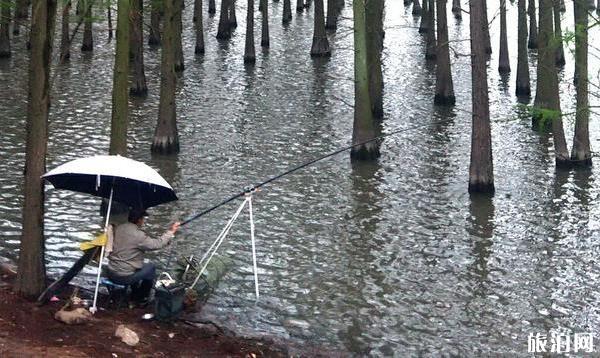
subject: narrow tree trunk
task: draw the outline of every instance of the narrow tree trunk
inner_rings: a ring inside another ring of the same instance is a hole
[[[551,122],[555,152],[557,166],[567,166],[569,163],[569,155],[566,143],[561,116],[557,70],[555,66],[555,60],[556,46],[553,40],[554,35],[552,19],[553,7],[552,0],[540,0],[539,13],[538,61],[537,72],[537,81],[535,102],[536,112],[533,119],[534,127],[538,127],[541,120],[544,125],[548,122]]]
[[[435,20],[435,5],[434,0],[428,0],[428,29],[426,37],[426,51],[425,56],[426,60],[430,60],[431,61],[436,59],[436,43]]]
[[[530,20],[529,30],[528,49],[537,49],[538,45],[538,31],[537,26],[536,13],[535,0],[529,0],[528,9],[529,20]]]
[[[202,0],[195,0],[195,4],[194,8],[196,20],[195,27],[196,25],[196,40],[194,53],[198,55],[205,53],[205,47],[203,27],[203,21]]]
[[[20,28],[21,24],[25,23],[25,21],[28,17],[29,8],[30,4],[29,0],[16,0],[15,5],[15,12],[13,28],[13,35],[20,35]]]
[[[208,5],[208,11],[209,15],[214,15],[216,12],[216,7],[215,0],[209,0]]]
[[[229,21],[230,27],[234,29],[237,28],[236,8],[236,0],[231,0],[229,5]]]
[[[499,65],[498,69],[500,73],[508,73],[511,71],[510,66],[509,53],[508,49],[507,36],[506,11],[506,0],[500,0],[500,25],[501,29],[500,34]]]
[[[217,34],[217,39],[225,40],[231,38],[231,28],[229,22],[229,8],[231,0],[222,0],[221,3],[220,15]]]
[[[299,12],[299,13],[304,11],[304,1],[302,0],[297,0],[296,5],[296,11]]]
[[[261,28],[261,46],[267,48],[270,46],[269,26],[268,11],[268,0],[260,0],[263,5],[262,6],[263,10],[261,14],[262,19]]]
[[[560,4],[560,10],[561,12],[565,12],[566,11],[565,0],[559,0]]]
[[[247,12],[247,16],[246,25],[247,23],[246,31],[246,35],[244,57],[244,64],[254,64],[256,61],[255,49],[254,36],[254,0],[248,0]]]
[[[335,0],[327,0],[327,12],[325,28],[329,30],[336,30],[337,28],[337,20],[338,12],[336,2]]]
[[[588,70],[588,16],[585,0],[574,0],[575,34],[575,64],[577,77],[576,86],[576,116],[575,129],[571,159],[577,167],[584,167],[592,165],[592,161],[589,134],[589,102],[588,89],[589,85]]]
[[[421,8],[420,1],[418,0],[413,0],[413,4],[412,15],[415,16],[420,16],[422,11],[422,6]]]
[[[588,7],[590,10],[594,10],[596,7],[594,1],[595,0],[588,0]]]
[[[92,28],[93,4],[93,0],[87,0],[84,5],[85,9],[84,18],[84,24],[83,39],[81,49],[81,51],[85,52],[89,52],[93,51],[93,39]]]
[[[161,44],[160,23],[161,16],[162,0],[151,0],[151,19],[148,40],[149,45],[157,46]]]
[[[354,20],[354,67],[355,97],[354,120],[352,142],[354,144],[362,143],[375,137],[375,126],[370,103],[367,54],[366,15],[365,6],[365,0],[353,0]],[[351,153],[351,158],[355,160],[373,160],[380,156],[379,146],[377,142],[373,141],[352,148]]]
[[[323,0],[315,0],[314,15],[314,32],[310,55],[313,57],[328,57],[331,55],[331,51],[329,45],[328,39],[326,35],[325,22],[324,7]]]
[[[453,0],[452,5],[452,11],[455,17],[455,18],[460,19],[462,18],[462,13],[461,4],[460,0]]]
[[[482,0],[483,2],[483,9],[484,7],[483,16],[484,16],[483,20],[486,25],[483,30],[484,32],[485,47],[485,51],[488,55],[492,53],[491,41],[490,37],[489,24],[487,10],[487,0]]]
[[[489,104],[486,63],[486,41],[484,29],[488,27],[485,14],[486,10],[484,1],[469,1],[470,23],[471,51],[472,85],[472,121],[471,152],[469,174],[469,192],[477,192],[494,193],[494,183],[492,149],[491,130],[489,111]]]
[[[183,52],[182,37],[183,26],[182,25],[182,13],[184,4],[182,0],[174,0],[174,13],[175,31],[174,35],[175,56],[175,72],[181,72],[185,69]]]
[[[292,19],[291,4],[291,0],[283,0],[283,10],[282,23],[285,24],[289,23]]]
[[[179,141],[176,120],[176,112],[175,93],[176,89],[175,64],[176,58],[175,39],[177,30],[176,19],[176,13],[180,8],[177,0],[163,0],[164,6],[163,39],[163,45],[161,57],[161,81],[160,90],[159,113],[157,124],[151,149],[152,153],[167,154],[179,152]]]
[[[115,154],[126,155],[127,151],[128,102],[129,47],[130,27],[129,19],[130,11],[130,0],[118,0],[117,5],[117,14],[116,47],[113,80],[112,103],[111,138],[109,150],[109,154]]]
[[[25,176],[23,192],[22,230],[18,264],[18,271],[15,283],[15,291],[25,296],[35,298],[44,290],[46,282],[44,234],[44,181],[41,177],[45,172],[48,132],[48,116],[50,105],[50,90],[49,86],[50,66],[56,9],[57,5],[55,0],[39,0],[34,2],[32,11],[31,34],[30,38],[31,50],[29,65],[29,85],[26,128],[25,161]]]
[[[529,67],[527,53],[527,27],[526,0],[518,0],[518,60],[517,67],[516,90],[516,95],[529,97],[531,95]]]
[[[554,23],[555,37],[553,41],[556,41],[556,49],[555,62],[557,66],[562,67],[566,64],[565,59],[563,45],[561,24],[560,13],[560,4],[559,0],[553,0],[553,13]]]
[[[132,5],[131,22],[132,27],[130,36],[134,40],[130,42],[133,47],[133,77],[130,89],[130,94],[134,96],[143,96],[147,95],[147,86],[144,68],[143,45],[144,44],[143,37],[143,4],[142,0],[131,0]]]
[[[307,9],[311,7],[312,0],[305,0],[304,7],[305,8]]]
[[[11,13],[12,1],[5,1],[1,3],[0,20],[0,58],[7,58],[11,56],[10,37],[9,29],[10,25]]]
[[[428,32],[429,28],[429,11],[428,0],[423,0],[422,13],[420,24],[418,32],[422,34],[424,34]]]
[[[112,15],[111,4],[109,1],[107,4],[107,11],[108,33],[108,37],[109,41],[112,40],[113,36],[113,32]]]
[[[62,13],[61,33],[60,54],[60,58],[59,63],[66,63],[70,58],[70,35],[69,22],[71,5],[71,1],[67,1],[64,5]]]
[[[366,3],[367,60],[369,84],[369,91],[371,110],[375,119],[382,119],[384,114],[383,111],[383,94],[384,86],[382,68],[382,56],[384,36],[383,21],[385,4],[383,0],[368,0]]]
[[[453,86],[449,49],[447,21],[446,6],[446,0],[436,0],[437,9],[437,48],[436,83],[436,89],[434,103],[438,105],[455,105],[455,96]]]

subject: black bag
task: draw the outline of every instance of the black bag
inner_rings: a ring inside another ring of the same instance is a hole
[[[180,284],[172,284],[167,287],[163,286],[157,287],[155,293],[155,319],[162,321],[171,321],[177,319],[179,315],[183,310],[183,303],[185,291],[185,287]]]

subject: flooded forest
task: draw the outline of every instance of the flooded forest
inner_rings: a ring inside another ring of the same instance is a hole
[[[182,221],[236,194],[308,162],[315,162],[262,186],[253,195],[255,252],[260,299],[256,297],[248,211],[243,211],[219,251],[233,261],[230,270],[202,308],[201,316],[243,337],[268,337],[357,356],[526,355],[535,351],[532,339],[537,333],[553,337],[592,333],[599,345],[600,305],[600,186],[596,150],[600,143],[600,0],[280,0],[0,0],[0,260],[18,264],[16,291],[27,297],[38,296],[48,280],[61,276],[82,255],[78,245],[104,229],[99,197],[52,188],[40,175],[72,159],[115,153],[150,165],[173,187],[179,200],[149,209],[144,231],[157,238],[173,221]],[[171,249],[178,255],[204,255],[244,198],[220,206],[180,228]],[[72,283],[93,290],[98,268],[88,264]],[[166,249],[150,255],[161,271],[173,265]]]

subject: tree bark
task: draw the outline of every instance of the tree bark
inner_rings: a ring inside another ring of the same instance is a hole
[[[144,44],[143,37],[143,4],[142,0],[131,0],[132,4],[131,23],[132,28],[131,31],[131,35],[132,41],[130,41],[132,47],[133,57],[133,77],[130,89],[130,94],[134,96],[143,96],[147,95],[147,86],[144,68],[143,45]]]
[[[529,30],[528,49],[537,49],[538,45],[538,31],[537,26],[536,13],[535,0],[529,0],[528,9],[529,20],[530,20]]]
[[[71,1],[67,1],[63,8],[62,14],[61,33],[60,54],[60,58],[59,62],[62,64],[68,62],[70,58],[70,35],[69,22],[70,17]]]
[[[495,189],[494,184],[491,131],[489,112],[489,104],[486,63],[487,58],[486,51],[486,37],[484,29],[488,27],[485,14],[486,10],[484,1],[469,1],[470,15],[471,53],[472,83],[472,121],[471,152],[469,174],[469,192],[476,192],[493,193]]]
[[[291,0],[283,0],[283,10],[282,23],[285,24],[289,23],[292,19],[291,4]]]
[[[174,35],[175,56],[175,72],[181,72],[185,69],[183,52],[182,37],[183,26],[182,25],[182,13],[184,5],[183,0],[174,0],[174,17],[175,31]]]
[[[518,58],[517,67],[516,90],[516,95],[519,96],[529,97],[531,95],[530,80],[529,67],[527,53],[527,17],[525,0],[518,0]]]
[[[367,53],[366,15],[365,0],[353,0],[354,20],[354,67],[355,97],[354,120],[352,142],[354,145],[362,143],[375,137],[375,125],[372,113],[370,101],[369,87]],[[351,151],[351,158],[354,160],[374,160],[380,156],[379,145],[374,141],[353,147]]]
[[[81,51],[85,52],[89,52],[93,51],[93,39],[92,26],[93,6],[94,0],[87,0],[84,4],[85,9],[84,18],[84,24],[83,39],[81,49]]]
[[[112,40],[113,36],[113,32],[112,15],[111,5],[110,2],[107,5],[107,13],[108,37],[109,41]]]
[[[339,12],[337,7],[336,0],[327,0],[327,10],[326,23],[325,25],[326,29],[331,30],[336,30],[337,28],[337,19]]]
[[[209,0],[208,5],[208,11],[209,15],[214,15],[216,12],[216,7],[215,0]]]
[[[130,24],[129,20],[130,10],[130,0],[118,0],[117,5],[117,15],[116,46],[113,79],[111,133],[111,137],[109,153],[113,155],[117,154],[125,156],[127,152],[128,101],[129,48],[130,42]]]
[[[57,5],[55,0],[39,0],[34,2],[32,9],[31,33],[30,37],[31,49],[29,65],[29,86],[27,108],[24,186],[23,190],[24,198],[23,203],[21,240],[18,263],[18,271],[14,287],[15,291],[24,296],[35,298],[44,290],[46,282],[44,224],[44,180],[40,177],[45,173],[48,131],[48,117],[50,105],[50,66],[56,9]]]
[[[304,11],[304,1],[302,0],[297,0],[296,5],[296,11],[300,13]]]
[[[261,14],[262,21],[261,26],[261,46],[266,48],[270,47],[269,25],[268,10],[268,0],[260,0],[263,5],[262,6],[263,10]]]
[[[574,0],[575,34],[575,63],[577,80],[576,81],[576,116],[575,129],[571,159],[576,167],[586,167],[592,165],[592,160],[589,135],[589,98],[588,89],[589,85],[588,68],[588,14],[586,8],[586,0]]]
[[[314,15],[314,32],[310,55],[313,57],[327,57],[331,56],[331,52],[328,39],[326,35],[325,22],[324,7],[323,0],[315,0]]]
[[[560,0],[553,0],[553,12],[555,36],[554,41],[557,41],[556,48],[555,62],[557,66],[562,67],[566,64],[564,54],[563,45],[560,14]]]
[[[176,111],[175,94],[176,88],[175,65],[176,58],[175,49],[175,38],[177,29],[176,20],[178,8],[178,0],[164,0],[163,45],[161,57],[161,79],[159,109],[159,114],[157,124],[151,149],[152,153],[166,154],[179,153],[179,141],[176,120]]]
[[[16,35],[20,34],[20,25],[26,21],[28,17],[29,8],[30,4],[29,0],[16,0],[15,5],[15,12],[13,28],[13,34]]]
[[[385,6],[383,0],[367,0],[366,5],[367,59],[369,86],[369,92],[371,108],[373,115],[375,119],[382,119],[384,114],[383,111],[383,94],[384,86],[382,68],[382,56],[384,36],[383,19]]]
[[[455,18],[460,19],[462,18],[462,12],[460,0],[453,0],[452,5],[452,11],[455,17]]]
[[[236,8],[236,0],[231,0],[229,5],[229,24],[232,29],[238,28],[237,27]]]
[[[483,30],[484,32],[485,47],[485,51],[488,55],[492,53],[491,40],[490,38],[489,23],[487,11],[487,0],[482,0],[483,2],[483,9],[484,7],[483,16],[483,20],[486,25]]]
[[[509,53],[508,49],[507,36],[506,11],[506,0],[500,0],[500,25],[501,29],[500,34],[499,66],[498,69],[500,73],[508,73],[511,71],[510,66]]]
[[[426,51],[425,56],[426,60],[432,61],[436,59],[436,50],[437,46],[436,44],[435,21],[435,0],[428,0],[428,29],[426,37]]]
[[[551,122],[555,152],[556,166],[569,166],[569,155],[566,143],[561,116],[557,70],[555,64],[556,45],[553,41],[554,36],[552,19],[553,7],[552,0],[540,0],[539,15],[538,58],[536,95],[534,103],[536,110],[533,117],[533,121],[534,127],[538,127],[541,123],[544,127],[549,122]]]
[[[436,83],[436,90],[434,99],[434,103],[438,105],[455,105],[455,96],[453,86],[449,49],[447,21],[446,6],[446,0],[436,0],[437,12],[437,34],[438,38],[437,43],[437,48]]]
[[[148,40],[148,44],[153,46],[157,46],[161,44],[160,24],[161,14],[162,0],[151,0],[151,19]]]
[[[421,8],[420,1],[418,0],[413,0],[413,4],[412,15],[415,16],[420,16],[422,11],[422,6]]]
[[[229,22],[229,8],[231,0],[222,0],[221,3],[220,15],[217,34],[217,39],[225,40],[231,38],[231,28]]]
[[[11,13],[12,1],[7,0],[2,2],[1,6],[0,17],[0,58],[7,58],[11,56],[10,37],[9,29],[10,25]]]
[[[429,28],[429,11],[428,0],[423,0],[422,13],[421,19],[418,31],[419,33],[424,34],[428,32]]]
[[[245,49],[244,54],[244,64],[254,64],[256,61],[255,49],[254,36],[254,0],[248,0],[247,12],[246,29]]]
[[[195,4],[194,8],[196,20],[195,26],[196,26],[196,36],[195,51],[194,49],[195,54],[200,55],[205,53],[204,31],[203,30],[203,21],[202,0],[195,0]]]

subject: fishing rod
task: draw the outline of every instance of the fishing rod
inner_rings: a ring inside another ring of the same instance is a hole
[[[227,204],[236,199],[255,191],[260,188],[285,176],[323,160],[352,149],[369,143],[381,140],[384,138],[415,129],[423,128],[432,124],[442,124],[453,120],[456,118],[447,118],[434,123],[429,123],[411,126],[395,130],[358,143],[346,146],[334,151],[316,158],[294,167],[282,173],[267,179],[257,184],[248,187],[236,194],[224,200],[217,204],[191,216],[181,222],[179,226],[184,226],[190,222],[199,218],[222,206]]]

